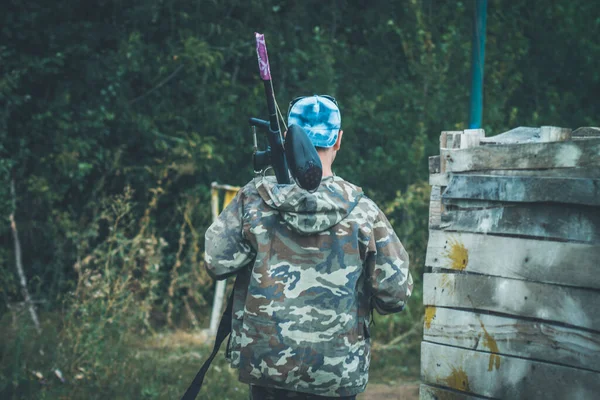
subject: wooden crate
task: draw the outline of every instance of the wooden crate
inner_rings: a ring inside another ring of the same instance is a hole
[[[430,158],[430,231],[424,280],[424,303],[426,307],[421,362],[421,399],[469,399],[492,398],[517,399],[600,399],[600,139],[595,128],[582,128],[572,133],[569,129],[551,127],[519,128],[487,139],[483,130],[441,132],[440,156]]]

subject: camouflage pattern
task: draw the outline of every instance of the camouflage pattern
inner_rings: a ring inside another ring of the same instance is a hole
[[[371,200],[364,196],[362,190],[338,177],[325,177],[317,192],[309,193],[294,185],[278,185],[273,177],[258,177],[243,188],[206,233],[206,267],[213,278],[220,279],[237,274],[233,308],[232,334],[227,350],[232,366],[239,369],[239,379],[246,383],[324,396],[350,396],[364,391],[367,383],[370,358],[370,337],[368,328],[372,306],[381,313],[401,311],[412,290],[412,278],[408,269],[408,256],[385,216]]]

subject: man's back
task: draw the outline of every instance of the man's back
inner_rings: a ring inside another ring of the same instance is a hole
[[[348,396],[364,391],[368,378],[370,343],[368,329],[371,308],[375,307],[382,313],[399,311],[410,294],[412,279],[408,271],[408,257],[384,215],[373,202],[364,196],[361,189],[337,177],[324,178],[316,193],[309,193],[293,185],[277,185],[272,178],[260,177],[247,184],[206,234],[207,269],[217,280],[237,272],[232,338],[227,350],[233,366],[239,368],[241,381],[255,385],[329,396]]]

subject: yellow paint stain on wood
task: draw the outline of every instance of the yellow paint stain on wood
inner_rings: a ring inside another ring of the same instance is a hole
[[[436,311],[436,307],[429,306],[425,308],[425,315],[424,319],[426,328],[429,329],[433,320],[435,317]]]
[[[456,239],[450,239],[448,243],[450,249],[446,251],[445,255],[449,259],[450,263],[450,268],[455,270],[459,270],[461,271],[465,270],[468,264],[468,251],[466,247]]]
[[[452,371],[450,375],[442,380],[447,386],[456,390],[463,391],[470,391],[469,381],[468,377],[466,373],[462,368],[458,368],[452,367]]]
[[[488,371],[492,371],[495,366],[496,371],[500,366],[500,362],[499,349],[496,340],[489,334],[481,320],[480,321],[481,326],[484,332],[484,338],[483,345],[489,349],[491,353],[489,360]]]

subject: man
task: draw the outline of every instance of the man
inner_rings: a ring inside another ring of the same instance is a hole
[[[401,311],[411,293],[413,281],[408,269],[409,257],[382,211],[356,186],[332,174],[332,165],[341,146],[342,136],[340,111],[334,99],[328,96],[311,96],[297,99],[290,104],[287,123],[301,126],[317,149],[323,168],[323,180],[316,192],[310,193],[295,185],[279,185],[273,177],[257,177],[245,186],[206,233],[206,267],[215,280],[237,274],[234,292],[232,331],[227,353],[233,367],[238,368],[240,381],[250,384],[253,400],[290,398],[303,399],[354,399],[367,385],[370,356],[369,324],[373,307],[382,314]]]

